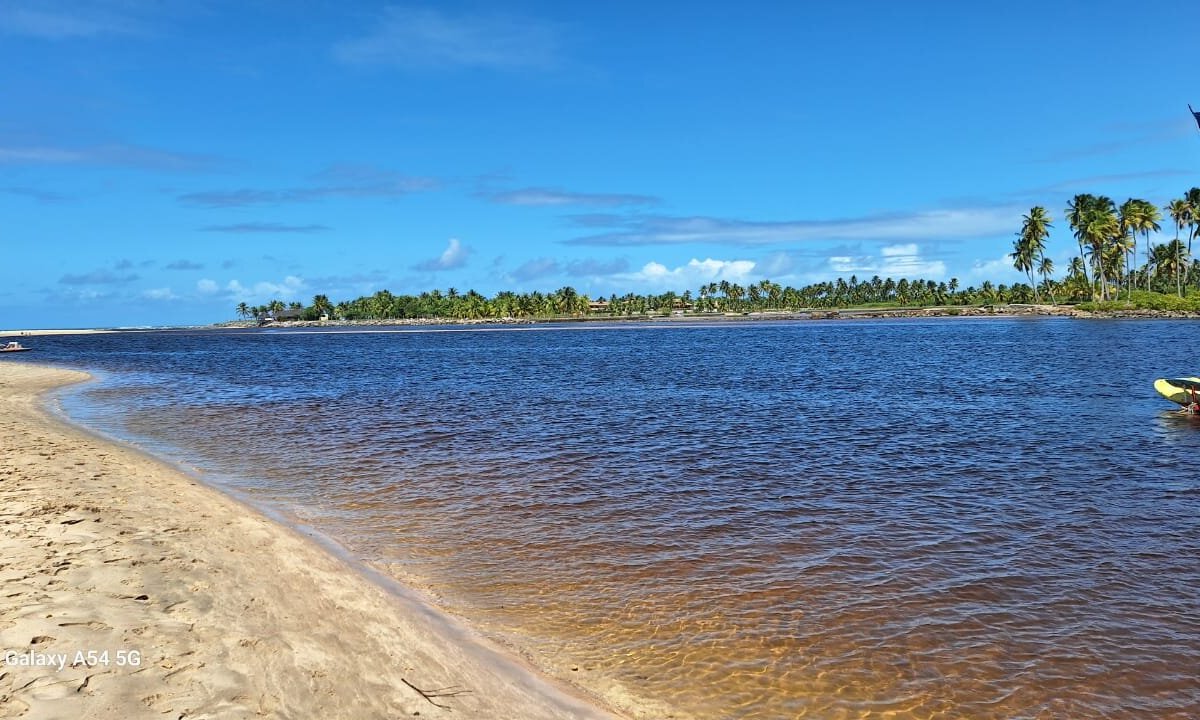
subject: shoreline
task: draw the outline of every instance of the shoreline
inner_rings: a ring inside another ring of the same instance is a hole
[[[1011,317],[1059,317],[1079,319],[1125,319],[1200,320],[1200,312],[1140,309],[1086,311],[1071,305],[1008,304],[977,306],[938,306],[903,308],[844,308],[793,310],[772,310],[741,313],[695,313],[633,316],[601,315],[543,318],[396,318],[361,320],[292,320],[273,322],[261,326],[250,320],[235,320],[203,325],[124,328],[59,329],[0,329],[0,337],[35,337],[40,336],[246,329],[458,326],[468,327],[483,326],[515,327],[541,325],[643,324],[831,320]]]
[[[642,324],[830,320],[996,317],[1061,317],[1081,319],[1200,319],[1200,313],[1156,310],[1121,310],[1087,311],[1068,305],[1008,304],[977,306],[944,306],[901,308],[880,308],[810,309],[794,311],[762,311],[739,313],[685,313],[665,315],[623,316],[594,315],[550,318],[400,318],[369,320],[295,320],[272,322],[262,326],[253,321],[231,321],[205,326],[212,329],[313,328],[411,326],[473,326],[488,325],[511,326],[539,325]]]
[[[284,522],[149,455],[58,418],[45,406],[48,393],[89,378],[87,373],[22,363],[0,365],[0,575],[7,591],[0,600],[0,717],[247,717],[267,715],[353,719],[420,715],[427,717],[618,718],[582,689],[543,675],[470,628],[419,599],[417,592],[340,552],[336,541]]]

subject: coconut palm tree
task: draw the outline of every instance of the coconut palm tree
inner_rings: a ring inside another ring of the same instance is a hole
[[[247,303],[243,301],[238,304],[236,311],[241,318],[246,318],[250,316],[251,312],[250,308]]]
[[[1184,200],[1187,204],[1188,208],[1188,216],[1187,223],[1189,227],[1188,244],[1187,248],[1189,259],[1192,255],[1192,242],[1200,233],[1200,188],[1192,187],[1185,195]],[[1184,285],[1190,285],[1190,266],[1185,270]]]
[[[731,303],[735,309],[740,309],[741,301],[745,293],[745,289],[735,283],[730,283],[726,292],[727,297],[731,300]]]
[[[1186,262],[1186,248],[1180,240],[1177,238],[1166,243],[1154,245],[1152,249],[1153,261],[1157,277],[1165,274],[1174,278],[1177,292],[1181,292],[1179,282],[1181,275],[1181,268]]]
[[[1015,269],[1026,274],[1032,281],[1033,267],[1033,252],[1023,229],[1017,235],[1011,255]]]
[[[1069,225],[1077,241],[1080,252],[1079,258],[1087,257],[1084,246],[1085,239],[1080,229],[1087,211],[1095,203],[1096,197],[1090,194],[1077,194],[1068,204],[1065,215]],[[1082,264],[1082,276],[1086,284],[1090,284],[1087,274],[1086,264]]]
[[[1037,273],[1042,279],[1042,286],[1050,293],[1052,304],[1057,304],[1054,295],[1052,282],[1050,278],[1053,274],[1054,270],[1054,265],[1053,260],[1042,253],[1039,258],[1037,269]]]
[[[1151,232],[1161,232],[1161,227],[1158,222],[1162,217],[1156,205],[1143,199],[1137,199],[1137,210],[1133,217],[1134,221],[1132,229],[1135,234],[1141,232],[1146,248],[1147,265],[1146,270],[1146,289],[1150,291],[1150,280],[1151,250],[1149,236]]]
[[[1175,223],[1176,227],[1175,243],[1179,243],[1179,234],[1183,226],[1189,224],[1191,217],[1191,208],[1185,199],[1174,199],[1164,208]],[[1178,265],[1176,265],[1176,284],[1178,297],[1182,297],[1182,288]]]
[[[1136,252],[1136,229],[1140,207],[1137,200],[1130,198],[1118,208],[1118,231],[1115,240],[1121,252],[1122,262],[1132,274],[1133,263],[1129,261],[1129,256]],[[1133,282],[1126,281],[1126,285],[1131,294]],[[1118,293],[1122,276],[1118,275]]]
[[[1105,266],[1106,256],[1118,235],[1120,228],[1113,201],[1109,197],[1081,194],[1075,196],[1069,204],[1067,210],[1067,218],[1084,255],[1091,257],[1094,268],[1094,280],[1099,282],[1101,300],[1108,300]],[[1087,278],[1085,269],[1083,277]]]
[[[553,313],[562,314],[570,314],[574,312],[576,308],[577,291],[572,286],[564,286],[557,291],[552,297]]]
[[[1091,293],[1087,290],[1090,286],[1086,276],[1086,264],[1083,257],[1076,256],[1071,259],[1068,267],[1064,283],[1068,290],[1068,295],[1073,298],[1082,295],[1086,292]]]
[[[995,288],[990,280],[985,280],[981,285],[980,292],[983,299],[990,303],[994,302],[996,298],[996,290]]]
[[[1126,269],[1129,251],[1132,244],[1131,236],[1127,234],[1121,235],[1118,219],[1118,230],[1101,247],[1102,260],[1104,271],[1102,277],[1110,279],[1115,287],[1115,293],[1112,298],[1102,295],[1107,299],[1114,299],[1118,298],[1123,284],[1128,285],[1125,281],[1127,277]]]
[[[323,294],[313,296],[312,305],[313,310],[318,317],[323,315],[328,316],[333,314],[333,305],[327,296]]]
[[[1023,217],[1023,225],[1014,244],[1014,268],[1025,273],[1034,289],[1035,302],[1041,302],[1033,278],[1035,262],[1044,259],[1045,241],[1049,234],[1052,219],[1046,212],[1045,207],[1036,206],[1030,209],[1029,214]]]

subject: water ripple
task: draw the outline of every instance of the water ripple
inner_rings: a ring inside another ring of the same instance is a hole
[[[103,381],[64,398],[71,414],[296,513],[569,680],[670,702],[681,718],[1152,718],[1200,716],[1200,484],[1192,469],[1200,423],[1172,412],[1148,389],[1155,376],[1190,373],[1200,327],[1177,323],[1164,345],[1161,323],[1008,320],[814,323],[488,333],[180,333],[46,338],[47,349],[64,361],[102,370]]]

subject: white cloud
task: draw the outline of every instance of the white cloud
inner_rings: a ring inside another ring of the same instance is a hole
[[[526,262],[509,273],[508,277],[519,282],[523,282],[557,274],[561,271],[560,263],[551,258],[538,258]]]
[[[694,258],[685,265],[672,269],[660,263],[653,261],[646,263],[640,271],[613,276],[618,282],[658,289],[692,289],[701,284],[726,280],[730,282],[743,283],[749,280],[757,265],[751,260],[719,260],[708,258],[702,261]]]
[[[868,255],[866,256],[832,256],[828,259],[829,267],[839,273],[877,272],[878,265],[874,257]]]
[[[282,283],[277,283],[262,281],[255,283],[252,293],[255,296],[273,299],[291,300],[296,298],[307,286],[299,277],[289,275],[285,277]]]
[[[919,254],[918,247],[914,242],[909,244],[886,246],[881,248],[880,253],[883,257],[911,257]]]
[[[501,14],[451,15],[438,10],[396,7],[386,9],[380,22],[373,32],[363,37],[338,44],[334,49],[334,56],[342,62],[355,65],[374,65],[407,68],[458,67],[513,69],[550,67],[556,63],[558,36],[556,28],[545,22]]]
[[[249,302],[263,302],[275,299],[288,301],[298,299],[304,295],[308,286],[304,280],[296,276],[288,275],[281,282],[261,281],[255,283],[249,288],[236,279],[230,280],[223,286],[211,279],[206,278],[198,281],[196,287],[198,294],[207,297],[222,297],[233,300]]]
[[[518,190],[477,193],[479,196],[496,203],[513,205],[534,206],[554,206],[587,205],[603,207],[614,207],[630,205],[650,205],[659,203],[659,199],[651,196],[623,193],[598,193],[576,192],[550,188],[523,188]]]
[[[119,6],[106,8],[104,3],[74,3],[66,4],[59,2],[24,2],[19,0],[0,9],[0,32],[52,40],[58,40],[114,34],[135,34],[144,32],[145,28],[141,22],[130,15],[118,12]]]
[[[82,162],[87,158],[83,152],[58,148],[42,147],[0,147],[0,163],[26,163],[49,164],[62,164]]]
[[[932,260],[922,256],[919,246],[915,242],[881,247],[878,256],[867,255],[855,256],[831,256],[828,260],[829,268],[840,274],[851,273],[864,273],[877,274],[885,277],[902,278],[940,279],[946,277],[947,271],[945,263],[940,260]]]
[[[1010,284],[1016,282],[1028,282],[1028,278],[1014,267],[1012,255],[1006,254],[992,260],[976,260],[968,273],[969,278],[980,281],[989,280],[995,283],[1001,283]]]
[[[39,146],[0,146],[0,165],[93,165],[126,167],[157,171],[200,171],[217,167],[221,163],[217,158],[135,145],[117,143],[77,148],[70,148]]]
[[[945,277],[947,268],[942,260],[930,260],[922,257],[917,244],[910,243],[901,245],[885,246],[879,251],[882,257],[881,272],[887,276],[898,277],[933,279]]]
[[[175,295],[169,287],[146,289],[141,294],[143,298],[151,300],[164,301],[176,300],[180,297]]]
[[[456,238],[450,238],[447,247],[439,257],[421,262],[412,268],[420,271],[429,271],[433,272],[460,268],[466,265],[471,251]]]
[[[1007,235],[1020,226],[1022,211],[1014,206],[967,208],[884,214],[829,220],[756,221],[708,217],[590,215],[573,218],[580,227],[609,227],[609,232],[567,240],[565,244],[580,245],[626,246],[708,243],[747,245],[764,245],[805,241],[841,240],[914,241],[936,239],[969,239]]]
[[[763,273],[766,277],[774,277],[785,276],[793,270],[796,264],[792,257],[784,252],[777,252],[769,255],[756,265],[756,269]]]

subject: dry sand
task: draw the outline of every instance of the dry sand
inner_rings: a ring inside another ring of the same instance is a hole
[[[527,719],[614,717],[538,675],[456,623],[445,619],[417,601],[372,582],[315,542],[136,450],[102,440],[62,423],[43,410],[38,395],[86,374],[0,361],[0,654],[0,718],[58,719],[215,718],[344,718],[358,720],[405,717]],[[443,694],[426,699],[410,686]]]

